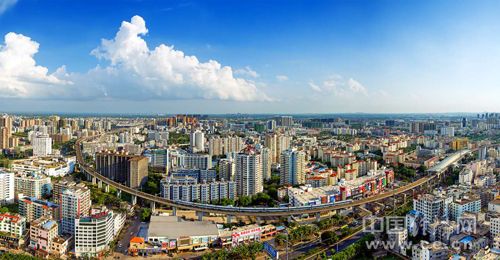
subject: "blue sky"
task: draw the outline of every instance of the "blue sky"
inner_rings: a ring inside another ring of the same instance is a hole
[[[500,79],[497,75],[500,62],[500,2],[495,1],[284,1],[71,1],[0,0],[0,34],[10,40],[1,42],[0,59],[0,110],[8,111],[127,112],[176,113],[252,113],[421,112],[479,112],[500,110]]]

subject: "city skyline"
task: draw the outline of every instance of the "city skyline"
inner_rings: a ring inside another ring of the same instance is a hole
[[[0,111],[41,112],[59,111],[89,113],[189,113],[212,114],[253,113],[280,114],[328,113],[371,113],[494,112],[499,110],[500,80],[496,78],[495,69],[500,63],[500,49],[497,45],[500,18],[495,15],[499,3],[487,1],[479,3],[446,1],[428,2],[417,1],[395,2],[342,1],[330,2],[315,2],[295,1],[284,4],[278,1],[262,2],[174,2],[134,1],[94,3],[52,1],[48,3],[25,0],[6,0],[0,2],[0,34],[5,37],[0,44]]]

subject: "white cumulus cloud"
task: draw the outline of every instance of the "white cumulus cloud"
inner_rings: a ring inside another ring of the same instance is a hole
[[[351,78],[347,81],[347,84],[350,90],[356,93],[360,93],[364,95],[367,95],[367,91],[365,87],[359,82]]]
[[[276,75],[276,79],[281,82],[286,81],[289,79],[288,76],[284,75]]]
[[[235,74],[249,77],[256,78],[260,77],[260,76],[256,71],[252,69],[248,66],[244,67],[246,68],[240,69],[235,70]]]
[[[64,71],[64,67],[62,67],[54,74],[49,74],[47,68],[42,66],[37,65],[34,56],[39,51],[39,44],[28,37],[21,34],[10,32],[5,35],[4,40],[4,45],[0,45],[0,97],[33,97],[44,98],[53,95],[63,95],[63,85],[71,85],[71,81],[62,80],[55,75]]]
[[[64,65],[51,75],[46,67],[37,65],[34,56],[38,51],[39,44],[27,37],[19,34],[9,33],[5,36],[5,45],[1,46],[0,53],[0,97],[49,98],[85,99],[94,98],[141,100],[150,99],[212,99],[246,101],[266,101],[271,100],[267,95],[259,90],[255,82],[234,76],[234,72],[231,67],[222,65],[213,59],[202,63],[194,56],[189,56],[171,46],[162,44],[150,50],[143,36],[149,32],[144,19],[139,16],[133,16],[130,22],[124,21],[113,39],[103,39],[100,45],[90,53],[109,64],[102,66],[98,66],[84,73],[76,73],[66,72]]]
[[[314,83],[313,82],[309,82],[309,87],[313,90],[317,92],[322,92],[322,88]]]
[[[368,95],[368,91],[361,83],[356,80],[352,78],[345,80],[342,76],[338,75],[333,75],[325,80],[318,84],[313,81],[309,82],[309,87],[316,92],[327,94],[331,94],[335,96],[344,97],[356,95]]]
[[[142,17],[134,16],[130,22],[124,21],[114,39],[110,40],[104,39],[99,47],[91,52],[95,56],[110,62],[110,66],[105,68],[96,68],[92,73],[98,78],[109,77],[119,79],[115,84],[108,79],[104,81],[103,87],[108,95],[112,96],[117,92],[121,92],[121,88],[128,87],[127,93],[132,94],[136,97],[151,98],[198,98],[245,101],[262,100],[270,100],[267,96],[260,91],[253,82],[240,78],[236,78],[231,67],[222,65],[216,61],[201,62],[194,56],[188,56],[173,47],[162,44],[153,49],[149,49],[146,42],[142,37],[148,30]]]

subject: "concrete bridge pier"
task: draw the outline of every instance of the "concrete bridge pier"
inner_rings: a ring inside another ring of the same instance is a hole
[[[103,183],[101,180],[97,180],[97,184],[99,189],[102,189]]]
[[[121,190],[117,190],[117,197],[120,198],[121,198],[121,195],[122,191]]]
[[[177,216],[177,207],[172,207],[172,216]]]
[[[196,214],[198,218],[198,221],[202,221],[203,220],[204,212],[198,211],[197,210]]]
[[[155,203],[153,200],[150,204],[151,211],[152,213],[156,213]]]
[[[316,220],[318,223],[321,219],[321,215],[320,212],[316,212],[318,213],[315,213]]]
[[[97,178],[96,178],[92,176],[91,175],[91,180],[93,185],[96,185],[97,183]]]
[[[263,224],[262,223],[262,218],[258,216],[257,218],[256,216],[256,223],[259,225]]]
[[[137,196],[135,195],[131,195],[131,202],[134,207],[137,203]]]
[[[111,192],[110,191],[110,185],[106,184],[104,186],[106,194],[107,193]]]
[[[233,216],[231,215],[226,215],[226,222],[227,224],[231,224],[232,222]]]

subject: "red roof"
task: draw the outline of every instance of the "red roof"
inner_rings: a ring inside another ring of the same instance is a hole
[[[140,237],[133,237],[130,241],[130,243],[144,243],[144,238]]]

